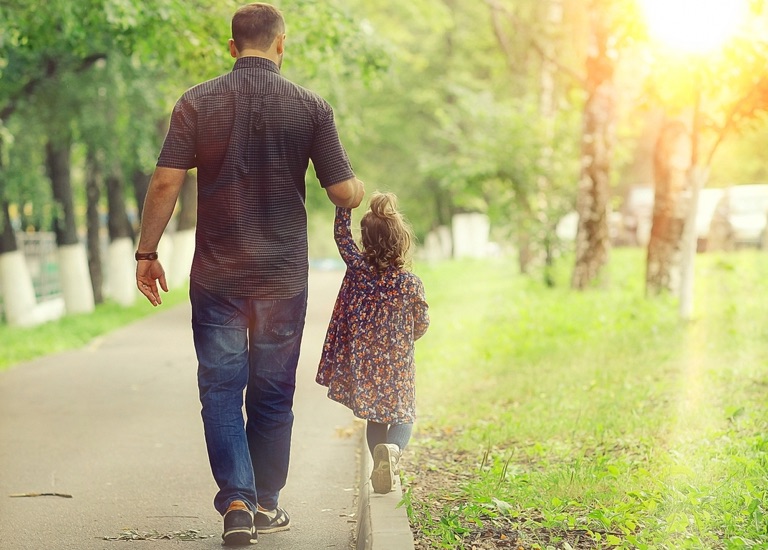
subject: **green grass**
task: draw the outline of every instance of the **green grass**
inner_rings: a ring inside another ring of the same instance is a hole
[[[162,295],[163,304],[157,308],[153,308],[145,299],[138,299],[133,306],[127,307],[111,302],[97,305],[94,313],[86,314],[68,315],[58,320],[28,328],[10,327],[5,324],[0,324],[0,372],[16,364],[42,356],[85,346],[96,337],[163,309],[182,302],[188,298],[188,289],[181,287]]]
[[[512,261],[456,262],[418,268],[426,286],[432,322],[429,332],[417,345],[418,422],[413,444],[412,484],[417,487],[430,468],[458,474],[450,489],[418,496],[406,494],[413,525],[434,548],[471,548],[471,535],[505,526],[523,548],[562,548],[578,539],[580,548],[768,548],[768,322],[764,296],[768,295],[768,255],[754,252],[698,256],[694,321],[680,322],[674,298],[645,299],[641,250],[615,250],[610,267],[610,286],[581,293],[568,290],[569,262],[558,265],[558,286],[549,290],[536,279],[520,277]],[[452,457],[449,462],[423,467],[418,462],[433,455]]]

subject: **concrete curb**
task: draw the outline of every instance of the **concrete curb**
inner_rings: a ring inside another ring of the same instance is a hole
[[[363,428],[361,440],[357,538],[357,550],[414,550],[414,542],[405,506],[398,506],[402,499],[402,488],[398,476],[393,491],[387,494],[378,494],[374,493],[369,479],[372,468],[372,461],[365,437],[365,432]]]

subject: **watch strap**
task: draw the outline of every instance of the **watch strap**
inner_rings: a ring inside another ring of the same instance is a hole
[[[137,252],[136,251],[135,256],[136,261],[146,260],[153,261],[158,259],[158,254],[157,252],[153,252],[143,253]]]

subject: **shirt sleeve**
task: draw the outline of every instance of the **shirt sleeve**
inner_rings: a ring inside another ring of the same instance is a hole
[[[157,162],[157,166],[180,169],[190,169],[196,166],[196,115],[193,105],[183,96],[176,104],[171,117],[170,126]]]
[[[340,141],[331,106],[324,104],[325,110],[320,117],[310,152],[310,156],[318,179],[323,188],[353,178],[354,173],[346,152]]]

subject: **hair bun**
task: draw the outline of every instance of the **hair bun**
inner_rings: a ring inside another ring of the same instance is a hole
[[[377,193],[379,192],[373,194],[370,200],[370,210],[375,216],[386,219],[390,219],[397,216],[397,197],[392,193]]]

